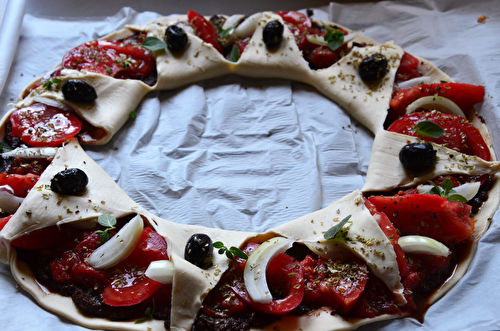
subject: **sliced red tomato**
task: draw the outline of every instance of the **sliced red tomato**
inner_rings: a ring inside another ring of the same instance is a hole
[[[73,236],[79,230],[69,225],[63,225],[57,226],[52,226],[36,230],[29,233],[12,241],[11,245],[15,247],[27,249],[42,249],[54,246],[54,245],[63,243]]]
[[[387,130],[407,135],[418,137],[423,140],[432,142],[443,145],[451,149],[454,149],[469,155],[475,155],[487,161],[491,161],[491,156],[490,151],[478,129],[473,126],[470,122],[460,117],[454,115],[436,112],[415,112],[417,113],[408,114],[391,124]],[[413,129],[418,123],[424,121],[430,121],[436,123],[444,130],[444,134],[440,138],[435,138],[427,136],[419,135]]]
[[[446,245],[450,245],[453,243],[458,243],[468,238],[472,233],[474,229],[474,220],[469,217],[471,206],[460,202],[452,202],[438,195],[426,194],[410,194],[399,196],[371,196],[368,199],[378,210],[384,212],[397,229],[404,235],[416,234],[430,237],[439,241]]]
[[[119,41],[94,40],[87,42],[72,49],[64,55],[62,62],[62,68],[80,70],[85,70],[121,79],[140,79],[148,76],[155,70],[156,62],[150,51],[142,47],[130,44],[125,44]]]
[[[145,228],[135,248],[130,255],[116,266],[112,269],[113,276],[102,293],[103,299],[107,305],[114,306],[128,306],[137,304],[149,298],[162,284],[146,277],[144,273],[151,262],[158,260],[168,260],[167,249],[167,244],[164,238],[156,232],[150,228]]]
[[[34,104],[17,110],[11,115],[10,120],[12,127],[12,136],[21,138],[24,143],[34,147],[56,147],[67,141],[77,135],[81,129],[81,123],[76,114],[70,111],[65,111],[54,107],[39,103]]]
[[[396,73],[396,82],[401,82],[409,80],[415,78],[423,76],[418,70],[419,60],[411,55],[405,52],[402,57],[398,69]]]
[[[338,308],[345,313],[351,310],[363,292],[365,288],[368,277],[368,270],[365,264],[358,259],[354,258],[347,260],[338,260],[326,259],[322,257],[315,257],[308,255],[301,263],[304,269],[305,289],[304,302],[317,306],[326,306],[334,308]]]
[[[13,189],[15,196],[22,197],[26,197],[29,192],[37,182],[39,178],[39,175],[30,174],[24,175],[12,174],[0,173],[0,186],[7,185]]]
[[[280,15],[284,21],[293,25],[300,33],[305,32],[303,31],[309,29],[312,27],[312,23],[308,16],[303,14],[296,11],[279,11],[275,13],[279,15]]]
[[[285,254],[280,254],[270,262],[266,274],[268,285],[274,296],[280,297],[268,303],[256,303],[250,297],[247,291],[242,277],[236,279],[231,285],[231,289],[237,294],[240,299],[254,309],[263,313],[279,315],[289,312],[297,307],[301,302],[304,296],[304,285],[303,272],[301,267],[297,260]]]
[[[40,176],[46,168],[51,162],[52,158],[31,159],[27,158],[16,157],[12,163],[8,171],[10,174],[14,174],[25,175],[30,173]]]
[[[108,280],[108,284],[102,294],[103,301],[106,305],[113,306],[131,306],[139,303],[147,299],[157,291],[160,288],[162,284],[149,278],[144,275],[146,268],[141,268],[132,267],[115,272],[114,275]]]
[[[376,207],[369,200],[365,199],[365,205],[368,209],[372,215],[377,215],[376,218],[379,226],[390,241],[394,248],[401,278],[404,279],[406,278],[409,272],[405,257],[405,254],[401,247],[398,243],[400,237],[397,232],[397,230],[391,222],[385,213],[378,211]]]
[[[313,65],[315,69],[321,69],[329,67],[333,64],[337,62],[340,58],[337,52],[332,51],[328,46],[320,46],[315,48],[310,55],[310,61]]]
[[[14,215],[9,215],[9,216],[1,218],[0,219],[0,231],[1,231],[12,217]]]
[[[130,255],[124,260],[119,265],[129,265],[139,267],[145,267],[147,268],[152,261],[165,260],[169,259],[167,252],[167,244],[164,238],[156,232],[150,228],[145,228],[142,233],[137,245]]]
[[[188,10],[187,17],[188,15],[188,20],[191,25],[194,29],[196,35],[205,42],[211,44],[219,53],[223,54],[223,50],[222,46],[219,41],[217,29],[208,21],[204,17],[192,10]]]
[[[465,114],[476,104],[482,102],[484,98],[484,87],[469,84],[457,83],[442,83],[438,84],[427,84],[402,90],[398,90],[393,93],[390,103],[391,109],[389,115],[393,114],[391,118],[394,120],[404,115],[408,106],[416,100],[425,96],[437,95],[445,97],[451,100],[457,104]]]

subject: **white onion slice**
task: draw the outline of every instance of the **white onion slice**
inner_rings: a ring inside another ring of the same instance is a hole
[[[2,153],[3,156],[8,157],[16,157],[36,159],[47,158],[51,158],[55,156],[57,149],[52,147],[30,148],[24,148],[20,147],[11,151]]]
[[[426,96],[418,99],[409,105],[406,110],[406,114],[410,114],[416,111],[417,109],[422,108],[429,111],[436,110],[445,113],[456,115],[460,117],[466,118],[464,113],[456,103],[449,99],[441,96]]]
[[[459,186],[453,188],[453,189],[456,193],[457,194],[462,195],[468,201],[472,199],[478,192],[480,188],[481,184],[480,182],[473,182],[469,183],[465,183]],[[416,187],[420,194],[423,194],[428,192],[434,187],[431,185],[420,185]]]
[[[233,33],[236,37],[243,38],[253,35],[258,23],[262,16],[262,13],[255,13],[244,20],[241,24],[237,26],[233,32]]]
[[[127,257],[135,247],[140,238],[144,225],[141,215],[137,215],[125,225],[122,228],[118,233],[101,246],[99,247],[90,255],[88,260],[91,266],[97,269],[105,269],[114,266]]]
[[[163,284],[171,284],[173,280],[174,272],[174,267],[172,262],[168,260],[160,260],[151,262],[146,271],[145,274],[147,277]]]
[[[403,89],[407,89],[423,84],[427,84],[432,83],[432,80],[430,76],[421,76],[423,77],[419,77],[415,78],[395,84],[395,86],[393,86],[399,90]]]
[[[443,256],[447,256],[450,254],[450,250],[445,245],[438,241],[434,239],[428,237],[416,235],[410,235],[408,236],[404,236],[399,238],[398,242],[401,247],[405,253],[416,253],[436,255]]]
[[[239,14],[235,14],[226,19],[226,20],[222,26],[222,30],[226,30],[238,24],[240,21],[244,19],[245,15]]]
[[[328,46],[328,42],[326,41],[325,40],[323,36],[319,36],[316,34],[314,35],[306,35],[307,40],[312,43],[323,46]],[[344,43],[347,42],[348,42],[355,38],[355,33],[351,33],[349,34],[344,36]]]
[[[24,198],[18,197],[14,195],[14,192],[12,188],[8,185],[3,185],[1,186],[0,187],[0,208],[6,212],[10,214],[12,214],[16,212],[18,208],[24,200]]]
[[[294,244],[294,240],[281,237],[277,237],[268,240],[262,243],[249,257],[246,263],[244,271],[244,282],[250,297],[254,302],[261,303],[268,303],[272,302],[272,296],[267,284],[266,273],[267,268],[270,261],[280,254],[284,252]]]
[[[70,111],[71,109],[70,107],[65,104],[53,99],[45,97],[40,96],[36,96],[32,98],[35,102],[42,103],[46,105],[55,107],[65,111]]]

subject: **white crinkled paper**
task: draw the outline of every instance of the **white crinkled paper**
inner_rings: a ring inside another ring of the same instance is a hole
[[[101,147],[86,147],[88,153],[139,204],[162,218],[185,224],[201,224],[224,229],[263,231],[324,207],[363,185],[373,138],[369,132],[355,123],[344,111],[309,86],[284,80],[253,79],[230,75],[178,89],[148,94],[137,110],[137,119],[128,122],[109,143]],[[500,76],[498,35],[500,14],[493,11],[496,1],[449,1],[390,2],[351,4],[331,4],[329,14],[316,11],[315,17],[335,22],[364,34],[381,43],[391,40],[411,53],[428,59],[456,81],[486,85],[486,98],[479,112],[486,120],[496,146],[500,146],[497,132],[499,125]],[[49,19],[25,15],[19,43],[5,87],[0,96],[0,112],[5,113],[24,86],[57,64],[67,50],[88,40],[97,38],[131,23],[145,23],[161,15],[149,12],[138,13],[128,7],[113,16],[105,18],[65,19],[63,12]],[[500,279],[499,216],[495,217],[491,227],[482,240],[470,270],[455,288],[429,310],[423,325],[411,318],[365,326],[361,330],[463,330],[476,331],[500,329],[497,299],[500,295],[497,284]],[[4,330],[25,330],[35,328],[45,330],[78,330],[83,329],[41,309],[21,288],[16,288],[8,267],[1,265],[0,270],[0,309],[0,324]],[[489,17],[484,23],[476,23],[481,14]]]

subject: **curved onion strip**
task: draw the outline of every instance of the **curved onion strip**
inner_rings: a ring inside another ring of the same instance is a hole
[[[222,26],[222,30],[226,30],[230,28],[239,23],[245,16],[241,14],[235,14],[226,19],[226,20]]]
[[[144,225],[143,221],[140,215],[137,215],[125,225],[122,228],[118,233],[101,246],[99,247],[90,255],[88,260],[91,266],[97,269],[105,269],[114,266],[124,259],[132,252],[140,238]]]
[[[254,302],[261,303],[270,303],[273,299],[267,284],[266,273],[267,268],[270,261],[280,254],[284,252],[294,244],[294,240],[281,237],[277,237],[268,240],[262,243],[249,257],[246,263],[244,271],[244,282],[250,297]]]
[[[316,34],[314,35],[306,35],[307,40],[312,43],[318,45],[324,46],[328,46],[328,42],[325,40],[323,36],[319,36]],[[348,42],[355,38],[355,34],[354,33],[350,33],[350,34],[344,36],[344,43],[347,42]]]
[[[428,237],[416,235],[407,235],[399,238],[398,242],[401,247],[405,253],[419,253],[435,255],[443,256],[447,257],[450,253],[450,251],[447,246],[446,246],[440,242]]]
[[[11,151],[2,153],[3,156],[8,157],[16,157],[36,159],[43,158],[50,158],[54,157],[57,151],[57,148],[48,147],[34,148],[25,148],[19,147]]]
[[[163,284],[171,284],[173,279],[174,273],[174,267],[172,262],[168,260],[160,260],[151,262],[147,269],[145,273],[146,277],[147,277]]]
[[[237,26],[233,32],[233,33],[236,37],[243,38],[253,35],[258,23],[262,16],[262,13],[255,13],[244,20],[241,24]]]
[[[457,194],[462,195],[468,201],[474,198],[474,197],[479,191],[481,184],[480,182],[473,182],[469,183],[465,183],[459,186],[453,188],[453,189],[456,193]],[[420,185],[416,187],[420,194],[423,194],[428,192],[434,187],[431,185]]]
[[[456,103],[449,99],[441,96],[426,96],[418,99],[409,105],[406,110],[406,114],[410,114],[421,108],[431,111],[433,110],[437,110],[441,112],[455,115],[461,117],[466,118],[464,113]]]
[[[70,111],[71,109],[71,107],[70,107],[65,104],[53,99],[45,97],[40,96],[36,96],[32,99],[36,102],[42,103],[46,105],[55,107],[65,111]]]
[[[24,200],[24,198],[18,197],[14,195],[14,192],[12,188],[8,185],[3,185],[1,186],[0,187],[0,208],[6,212],[10,214],[12,214],[16,212],[18,208]]]

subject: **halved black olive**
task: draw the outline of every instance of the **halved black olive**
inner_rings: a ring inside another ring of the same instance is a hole
[[[189,262],[201,268],[206,269],[210,266],[212,262],[213,248],[213,243],[211,239],[208,235],[204,234],[195,234],[190,237],[187,243],[185,249],[185,254],[184,258]]]
[[[172,25],[167,28],[165,33],[166,41],[168,48],[173,51],[176,52],[184,50],[188,44],[188,38],[186,32],[180,26]]]
[[[65,194],[76,195],[82,193],[85,189],[88,183],[88,178],[84,171],[80,169],[75,168],[71,168],[58,172],[51,180],[51,190],[58,193]]]
[[[263,30],[263,40],[265,44],[268,48],[273,48],[278,46],[281,42],[282,41],[284,28],[282,23],[278,21],[274,20],[267,23]]]
[[[410,170],[415,172],[427,170],[434,166],[437,161],[437,152],[433,148],[432,144],[428,143],[412,143],[404,146],[399,153],[399,157],[400,161],[404,167]]]
[[[91,102],[97,99],[97,94],[94,88],[89,84],[81,80],[73,79],[69,79],[63,83],[62,87],[62,91],[64,98],[70,101],[77,102],[86,103]]]
[[[359,67],[359,73],[364,82],[372,83],[377,81],[381,79],[386,75],[388,67],[388,62],[385,56],[377,53],[367,57],[363,59]]]

